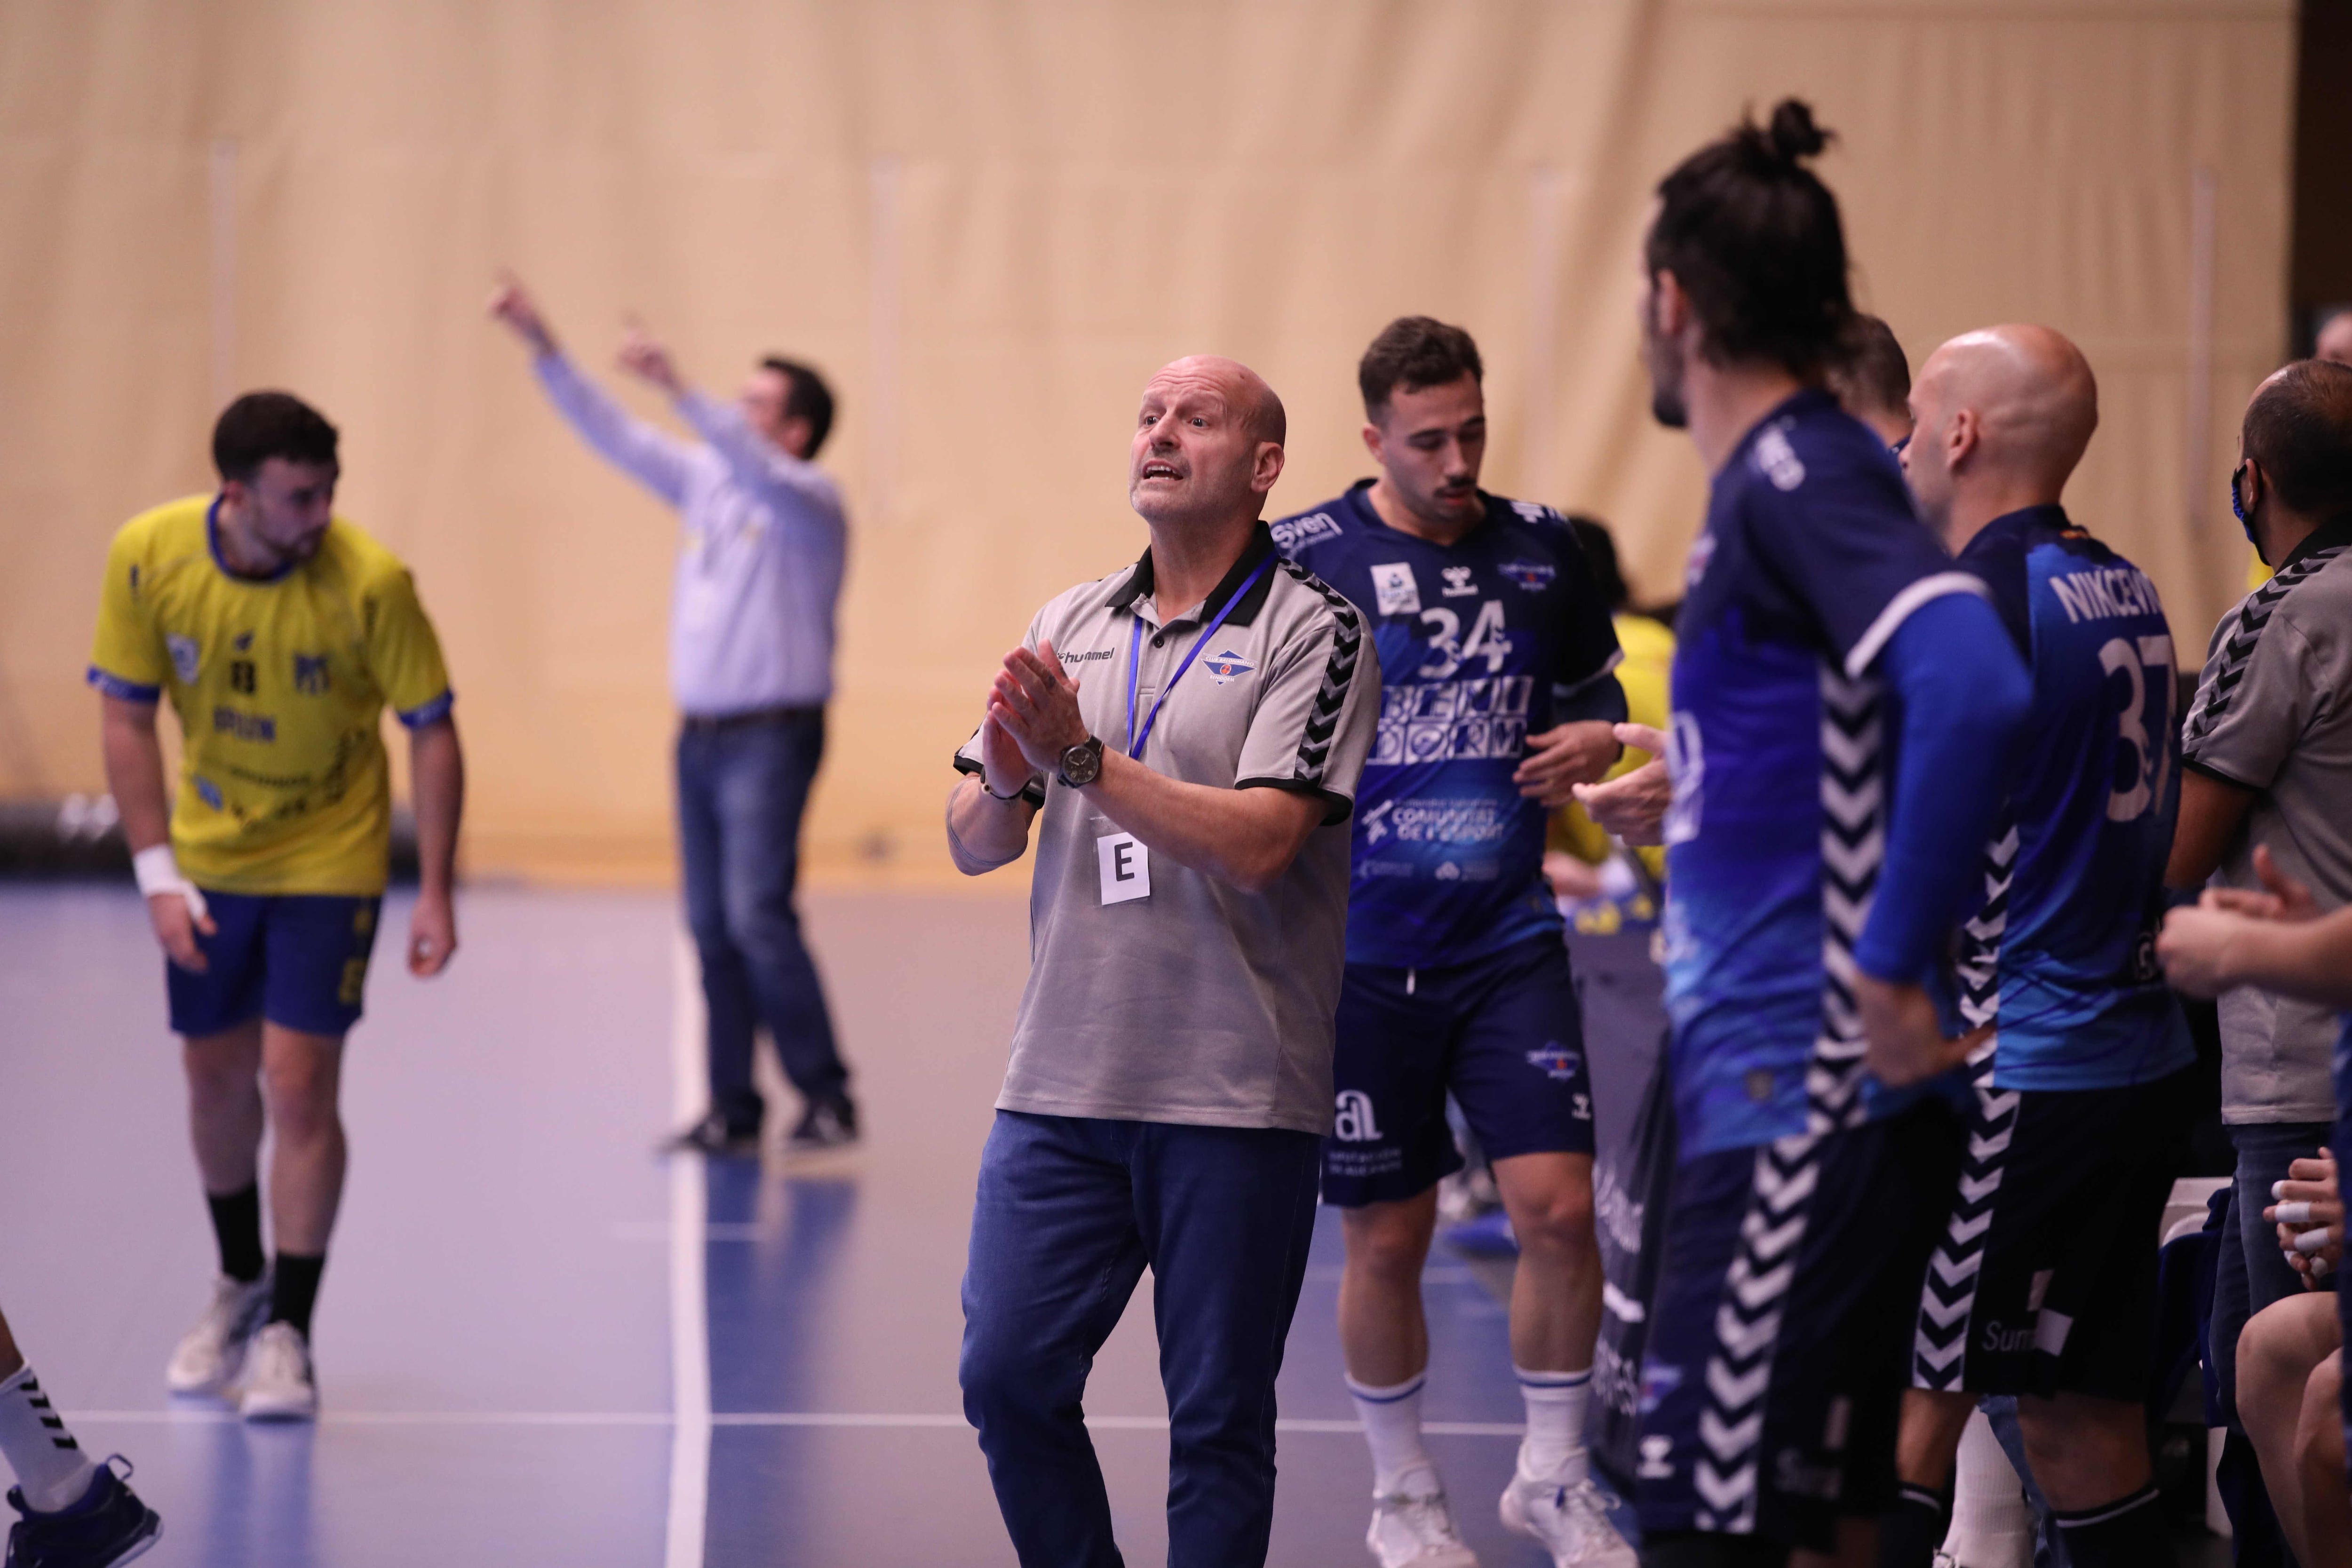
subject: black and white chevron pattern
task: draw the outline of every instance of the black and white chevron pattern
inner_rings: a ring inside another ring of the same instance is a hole
[[[2013,820],[1987,846],[1983,858],[1985,895],[1978,911],[1962,927],[1956,973],[1959,984],[1958,1006],[1964,1020],[1971,1029],[1994,1022],[1998,1012],[2000,960],[2020,838]],[[1970,1056],[1971,1066],[1990,1058],[1985,1046]],[[1971,1075],[1981,1080],[1984,1073]]]
[[[1695,1521],[1700,1531],[1748,1534],[1755,1530],[1766,1401],[1780,1323],[1820,1177],[1820,1153],[1827,1134],[1861,1122],[1864,1044],[1854,994],[1853,949],[1869,913],[1885,848],[1883,685],[1825,667],[1822,678],[1823,973],[1822,1019],[1807,1077],[1808,1130],[1759,1147],[1749,1207],[1742,1218],[1738,1247],[1717,1307],[1715,1350],[1707,1362],[1695,1478],[1699,1504]]]
[[[1808,1131],[1819,1134],[1860,1123],[1864,1044],[1854,993],[1853,949],[1868,916],[1884,856],[1885,818],[1883,772],[1883,684],[1872,678],[1851,679],[1825,665],[1822,679],[1823,969],[1824,987],[1822,1025],[1807,1075]]]
[[[1353,605],[1343,595],[1300,565],[1285,557],[1277,559],[1282,569],[1299,584],[1320,595],[1332,612],[1336,624],[1333,644],[1321,683],[1303,732],[1294,778],[1304,784],[1319,784],[1324,777],[1332,740],[1356,672],[1361,647],[1361,621]]]
[[[37,1378],[28,1374],[20,1387],[43,1428],[48,1432],[54,1447],[65,1450],[79,1450],[78,1440],[66,1430],[64,1422],[55,1413],[50,1400],[41,1389]]]
[[[1820,1136],[1807,1132],[1778,1140],[1758,1148],[1751,1199],[1740,1224],[1739,1245],[1717,1310],[1715,1350],[1708,1359],[1694,1479],[1698,1500],[1695,1526],[1705,1532],[1750,1533],[1756,1526],[1759,1464],[1766,1403],[1780,1323],[1819,1176]]]
[[[2219,649],[2220,664],[2203,686],[2184,724],[2183,749],[2192,753],[2198,742],[2211,732],[2228,710],[2269,620],[2279,604],[2297,584],[2317,573],[2347,548],[2341,545],[2315,552],[2293,563],[2242,600],[2235,613],[2235,623],[2224,636]]]
[[[1913,1381],[1918,1387],[1943,1390],[1964,1388],[1968,1331],[2008,1150],[2016,1131],[2021,1101],[2020,1090],[1998,1091],[1991,1087],[1989,1058],[1976,1089],[1977,1107],[1953,1211],[1928,1268],[1915,1339]]]

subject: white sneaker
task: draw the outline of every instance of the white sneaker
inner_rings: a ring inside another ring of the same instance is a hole
[[[319,1399],[305,1335],[289,1322],[273,1321],[265,1324],[253,1339],[239,1403],[240,1415],[247,1421],[302,1421],[315,1419]]]
[[[1477,1559],[1459,1537],[1441,1483],[1432,1471],[1417,1468],[1406,1477],[1397,1492],[1375,1495],[1375,1508],[1365,1542],[1381,1568],[1477,1568]]]
[[[1505,1526],[1535,1539],[1549,1552],[1556,1568],[1637,1568],[1636,1554],[1610,1521],[1602,1495],[1589,1479],[1570,1482],[1529,1476],[1518,1471],[1500,1500],[1499,1513]]]
[[[215,1281],[214,1299],[196,1325],[180,1342],[166,1370],[167,1388],[175,1394],[198,1395],[221,1394],[236,1384],[247,1355],[248,1342],[263,1321],[271,1301],[271,1279],[266,1271],[262,1278],[248,1284],[223,1275]]]

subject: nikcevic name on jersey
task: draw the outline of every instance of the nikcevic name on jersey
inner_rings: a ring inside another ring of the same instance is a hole
[[[2054,504],[2011,512],[1987,524],[1961,552],[1958,564],[1981,577],[2032,673],[2032,711],[2009,798],[1987,851],[1985,899],[1963,928],[1958,966],[1958,1007],[1967,1025],[1995,1024],[1991,1080],[1998,1089],[2070,1090],[2130,1086],[2170,1074],[2194,1060],[2194,1047],[2153,953],[2163,909],[2162,876],[2177,817],[2179,752],[2174,647],[2154,584],[2134,565],[2071,523]]]
[[[1356,797],[1348,961],[1403,968],[1465,963],[1562,924],[1541,873],[1547,814],[1511,781],[1526,752],[1526,737],[1570,719],[1622,714],[1612,672],[1621,656],[1612,620],[1567,521],[1547,506],[1485,495],[1486,519],[1449,547],[1387,527],[1369,500],[1367,479],[1335,500],[1272,525],[1276,547],[1342,593],[1371,619],[1382,680],[1380,728]]]
[[[1906,616],[1944,593],[1982,593],[1916,518],[1900,468],[1885,444],[1820,391],[1803,391],[1749,431],[1713,482],[1706,526],[1690,552],[1673,677],[1665,935],[1668,1008],[1675,1026],[1672,1058],[1682,1160],[1853,1122],[1879,1108],[1863,1093],[1860,1036],[1846,980],[1883,856],[1899,719],[1872,666]]]

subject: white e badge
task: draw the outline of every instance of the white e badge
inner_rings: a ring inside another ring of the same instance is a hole
[[[1149,898],[1150,890],[1147,848],[1129,833],[1101,837],[1097,841],[1102,904],[1106,906]]]

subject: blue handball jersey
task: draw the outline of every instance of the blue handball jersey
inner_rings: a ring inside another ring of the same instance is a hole
[[[1969,1025],[1994,1024],[1993,1085],[2000,1089],[2073,1090],[2126,1086],[2168,1075],[2194,1060],[2194,1047],[2153,953],[2164,907],[2162,878],[2177,816],[2179,751],[2173,642],[2154,585],[2137,567],[2073,525],[2054,504],[2011,512],[1987,524],[1961,552],[1958,563],[1982,579],[2032,671],[2032,707],[2011,790],[1986,853],[1984,898],[1962,930],[1957,973],[1960,1013]]]
[[[1906,616],[1945,593],[1984,593],[1916,519],[1899,466],[1884,443],[1820,391],[1804,391],[1781,405],[1752,428],[1713,481],[1705,529],[1691,549],[1672,681],[1665,943],[1674,1081],[1683,1159],[1855,1123],[1875,1109],[1863,1092],[1862,1042],[1851,992],[1852,958],[1883,858],[1899,719],[1874,665]]]
[[[1387,527],[1370,502],[1366,479],[1332,501],[1272,525],[1277,547],[1341,592],[1372,620],[1383,698],[1375,746],[1361,778],[1353,821],[1353,869],[1347,946],[1349,963],[1425,968],[1468,961],[1562,925],[1541,871],[1547,814],[1513,784],[1529,731],[1542,732],[1612,688],[1620,650],[1610,615],[1569,523],[1553,510],[1485,495],[1486,519],[1449,547]]]

